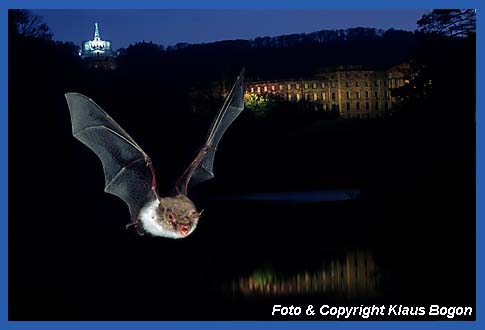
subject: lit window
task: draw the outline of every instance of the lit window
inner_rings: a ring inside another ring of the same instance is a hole
[[[279,85],[279,90],[283,90],[283,85]]]
[[[304,88],[307,89],[308,89],[308,83],[304,83]]]
[[[314,82],[312,85],[312,88],[315,88],[313,89],[317,88],[317,83]]]
[[[291,90],[291,84],[288,84],[287,87],[288,90]]]
[[[300,85],[298,82],[296,85],[296,89],[300,89]]]
[[[273,84],[271,87],[272,92],[273,91],[275,91],[275,86]]]
[[[309,99],[309,95],[310,94],[306,93],[304,95],[306,101],[310,100]]]
[[[326,95],[325,92],[322,92],[322,99],[325,100],[326,99]]]
[[[299,93],[297,93],[296,96],[297,101],[299,101],[301,98],[301,94]]]
[[[334,88],[335,88],[335,83],[333,80],[331,83],[331,87]]]
[[[263,90],[264,88],[264,92],[267,92],[268,90],[267,86],[264,86]]]
[[[325,84],[323,81],[321,84],[321,88],[325,88]]]
[[[254,87],[251,87],[250,91],[251,89],[251,93],[254,93]]]
[[[288,101],[291,101],[292,97],[292,95],[290,94],[288,94]]]
[[[261,92],[261,88],[259,85],[257,88],[257,93],[260,93]]]
[[[313,93],[313,100],[316,100],[314,101],[318,100],[318,94],[317,93]]]

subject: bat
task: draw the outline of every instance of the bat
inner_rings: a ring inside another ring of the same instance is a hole
[[[128,205],[131,221],[126,227],[134,227],[141,236],[147,233],[151,235],[177,239],[186,237],[192,233],[197,226],[201,213],[197,211],[195,204],[187,196],[188,188],[214,177],[213,168],[214,158],[219,142],[227,129],[231,124],[244,109],[243,90],[244,68],[237,78],[231,90],[211,124],[207,138],[194,159],[176,182],[173,194],[166,197],[160,197],[158,193],[154,167],[150,158],[126,131],[122,128],[103,110],[93,101],[84,95],[77,93],[66,93],[65,95],[70,113],[73,136],[92,150],[100,159],[104,170],[105,186],[104,191],[117,196]]]

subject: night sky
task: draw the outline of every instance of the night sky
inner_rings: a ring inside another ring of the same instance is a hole
[[[71,41],[78,45],[84,40],[92,39],[94,32],[94,21],[98,22],[100,26],[101,38],[112,41],[114,50],[141,41],[149,41],[166,46],[174,45],[180,42],[200,43],[234,39],[250,39],[258,37],[273,36],[296,33],[306,33],[326,29],[344,29],[354,27],[372,27],[382,29],[392,28],[396,29],[413,30],[417,28],[416,22],[423,14],[432,11],[427,9],[399,10],[328,10],[317,9],[313,10],[33,10],[35,14],[42,16],[44,21],[50,28],[54,35],[54,40]]]

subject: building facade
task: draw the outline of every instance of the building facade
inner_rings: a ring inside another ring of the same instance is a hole
[[[393,106],[396,100],[391,94],[391,90],[403,86],[407,81],[410,70],[410,64],[402,64],[383,71],[370,70],[360,67],[352,66],[331,68],[323,70],[313,77],[306,79],[292,79],[269,81],[256,81],[245,83],[245,94],[270,95],[291,102],[305,101],[313,103],[316,110],[327,111],[338,111],[341,118],[372,118],[384,116]]]
[[[100,36],[99,26],[97,22],[95,22],[95,27],[94,38],[90,40],[83,41],[82,46],[80,53],[81,58],[85,60],[90,67],[101,67],[105,68],[110,69],[114,68],[114,53],[111,46],[111,41],[107,40],[102,40]]]

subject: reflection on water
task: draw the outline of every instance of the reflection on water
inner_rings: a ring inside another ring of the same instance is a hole
[[[354,251],[346,253],[345,258],[337,258],[326,263],[321,270],[311,272],[305,271],[288,274],[280,274],[269,268],[262,268],[255,271],[250,276],[242,276],[231,282],[231,288],[233,293],[241,293],[248,296],[273,296],[296,295],[305,295],[325,293],[329,293],[339,296],[344,296],[348,298],[359,297],[371,298],[376,296],[378,292],[380,279],[379,269],[371,253],[367,251]]]

